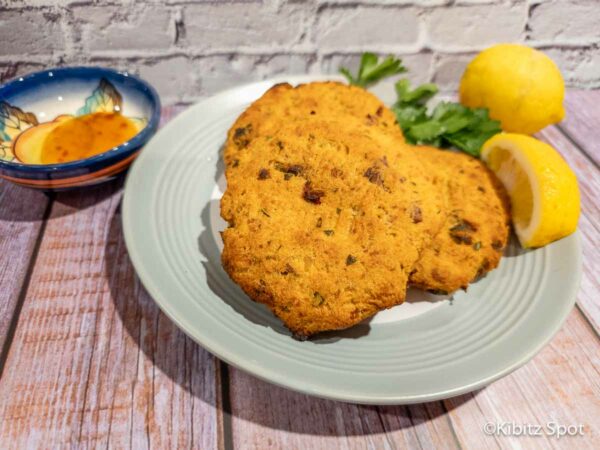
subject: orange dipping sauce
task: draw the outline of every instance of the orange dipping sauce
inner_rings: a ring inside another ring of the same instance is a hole
[[[139,130],[134,122],[119,113],[96,112],[67,120],[62,122],[48,133],[43,143],[41,153],[41,164],[47,164],[62,163],[84,159],[104,152],[129,140],[137,134]]]

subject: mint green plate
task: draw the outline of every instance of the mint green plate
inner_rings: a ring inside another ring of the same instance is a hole
[[[164,312],[187,334],[219,358],[270,382],[312,395],[359,403],[394,404],[422,402],[458,395],[481,387],[511,372],[532,358],[556,333],[574,305],[581,272],[580,238],[576,234],[541,249],[525,252],[514,242],[509,246],[499,268],[452,298],[434,296],[417,291],[410,291],[408,302],[378,314],[371,320],[343,332],[333,333],[312,341],[297,342],[266,308],[253,302],[228,278],[220,263],[221,240],[218,232],[226,227],[219,217],[219,198],[225,187],[220,151],[228,129],[242,111],[272,85],[283,79],[256,83],[229,90],[199,103],[179,115],[152,138],[132,167],[127,179],[123,204],[123,221],[126,244],[136,270],[145,287]],[[287,77],[291,84],[314,81],[325,77]]]

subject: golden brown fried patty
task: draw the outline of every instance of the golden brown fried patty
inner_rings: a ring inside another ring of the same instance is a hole
[[[508,199],[503,188],[493,173],[480,161],[465,154],[428,147],[414,147],[421,159],[430,163],[433,171],[438,175],[439,185],[443,186],[446,199],[446,217],[444,225],[421,254],[410,276],[410,282],[413,286],[440,293],[449,293],[461,288],[466,289],[469,284],[497,266],[508,241],[510,230],[510,216]]]
[[[287,84],[276,85],[246,110],[230,129],[224,153],[228,187],[221,203],[221,214],[230,226],[224,233],[223,265],[231,277],[253,299],[269,306],[298,337],[306,337],[320,331],[347,328],[382,309],[403,302],[407,283],[436,292],[451,292],[462,287],[496,266],[508,238],[508,211],[502,189],[493,175],[478,161],[466,155],[407,145],[391,111],[374,96],[362,89],[337,83],[325,82],[292,87]]]
[[[224,249],[222,257],[223,266],[234,281],[254,300],[266,304],[296,336],[305,337],[321,331],[348,328],[382,309],[396,305],[404,300],[408,277],[421,252],[443,223],[442,198],[439,191],[430,181],[415,153],[404,146],[401,136],[382,133],[374,126],[343,121],[320,121],[315,119],[282,124],[275,135],[257,135],[240,147],[233,139],[225,150],[227,189],[221,202],[221,215],[230,225],[223,233]]]

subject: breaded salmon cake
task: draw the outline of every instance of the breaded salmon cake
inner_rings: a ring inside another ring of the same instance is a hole
[[[508,204],[502,187],[482,163],[466,155],[424,147],[406,145],[392,112],[374,96],[362,89],[337,83],[323,82],[293,87],[287,84],[276,85],[250,106],[230,129],[224,155],[228,188],[221,203],[221,214],[231,225],[224,233],[223,264],[229,274],[253,299],[269,306],[298,337],[306,337],[323,330],[347,328],[380,310],[403,301],[407,275],[412,285],[435,292],[450,292],[462,288],[497,265],[508,238]]]
[[[345,121],[321,121],[313,120],[282,123],[273,135],[256,135],[243,146],[229,149],[236,154],[226,166],[227,189],[221,201],[221,215],[230,225],[222,234],[224,245],[222,263],[228,274],[252,299],[268,306],[297,337],[304,338],[322,331],[347,328],[382,310],[404,301],[409,274],[423,249],[445,220],[440,189],[431,183],[415,152],[405,147],[401,135],[381,133],[377,127]]]
[[[432,171],[438,174],[438,185],[443,186],[446,199],[446,217],[444,225],[421,254],[410,276],[410,282],[413,286],[435,292],[449,293],[461,288],[466,289],[469,284],[488,272],[497,267],[509,238],[510,230],[510,215],[508,199],[503,187],[492,172],[480,161],[465,154],[428,147],[415,147],[415,151],[423,161],[431,164]]]

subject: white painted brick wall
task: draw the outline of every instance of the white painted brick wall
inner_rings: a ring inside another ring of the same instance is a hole
[[[528,18],[528,6],[526,1],[516,1],[514,2],[498,2],[486,5],[456,5],[452,7],[436,8],[427,13],[425,19],[427,34],[425,42],[438,51],[457,51],[480,48],[499,42],[513,42],[521,40]]]
[[[478,51],[495,42],[523,42],[547,52],[558,64],[570,86],[600,87],[600,0],[220,0],[122,0],[0,0],[0,81],[28,72],[52,66],[78,64],[105,65],[138,73],[156,86],[165,104],[193,101],[232,85],[288,73],[335,73],[340,65],[357,65],[361,53],[367,50],[400,55],[411,70],[409,75],[415,82],[434,81],[446,90],[455,89],[466,64]]]
[[[73,18],[73,28],[77,31],[83,51],[93,54],[115,54],[115,51],[126,50],[134,53],[141,50],[168,51],[175,37],[175,23],[172,16],[172,11],[165,7],[158,6],[150,8],[140,4],[125,10],[119,5],[114,6],[78,6],[72,8]]]
[[[322,52],[338,52],[359,51],[366,48],[376,49],[380,51],[399,49],[406,51],[418,51],[421,45],[420,41],[422,25],[419,15],[423,10],[415,7],[399,7],[363,6],[337,5],[318,9],[317,19],[313,31],[314,48]]]

